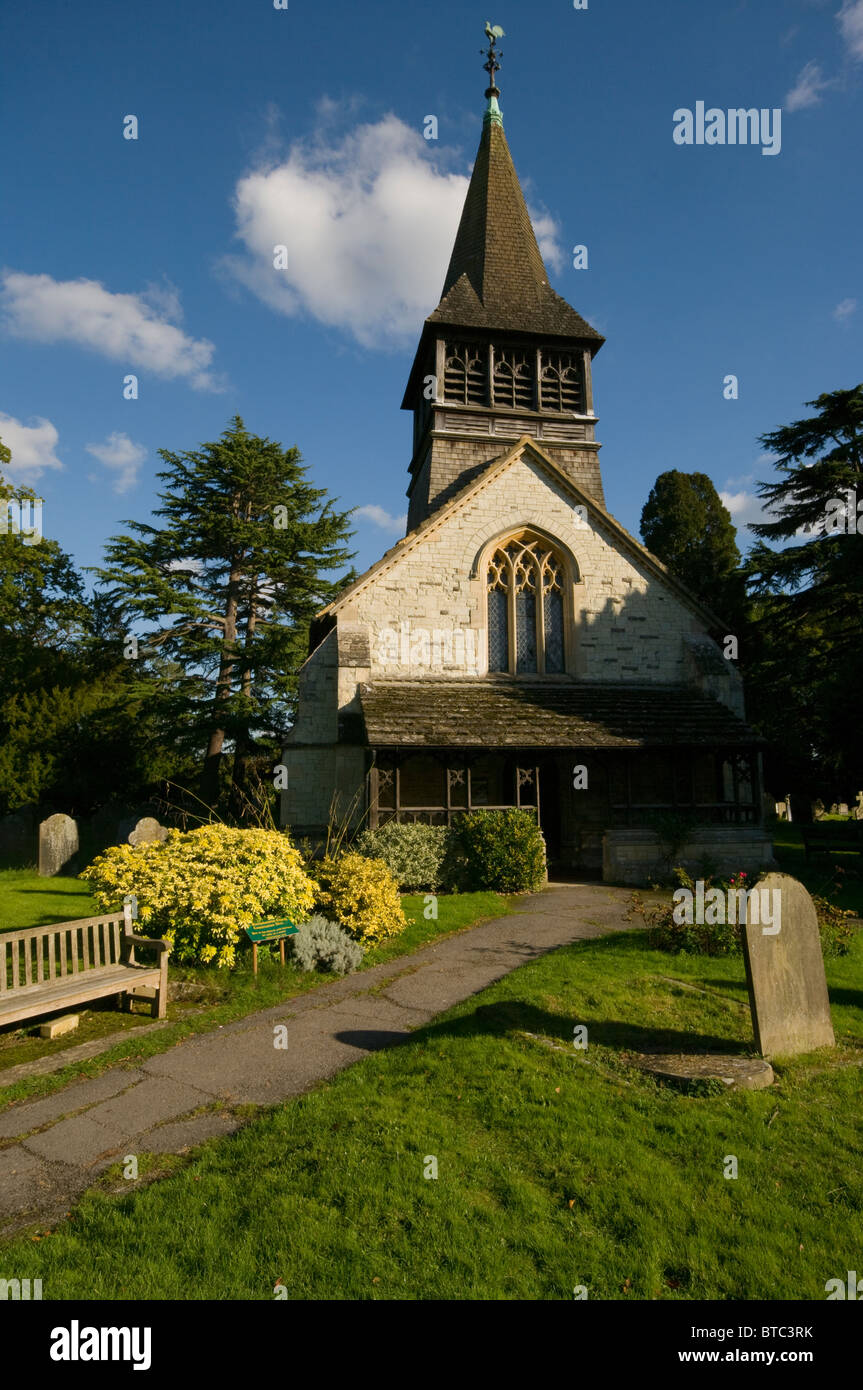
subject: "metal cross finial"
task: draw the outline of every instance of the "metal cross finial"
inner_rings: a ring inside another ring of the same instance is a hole
[[[480,51],[487,59],[484,68],[489,74],[489,87],[485,93],[486,97],[499,96],[500,94],[496,84],[496,74],[500,67],[499,59],[503,56],[502,52],[497,52],[495,47],[498,39],[505,36],[503,29],[499,25],[491,26],[487,20],[485,26],[485,33],[489,41],[489,47]]]

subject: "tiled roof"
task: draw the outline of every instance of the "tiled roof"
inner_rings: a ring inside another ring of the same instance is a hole
[[[595,340],[600,345],[604,340],[550,285],[501,124],[485,123],[440,302],[427,322]]]
[[[722,703],[689,687],[611,685],[582,682],[534,681],[453,678],[448,680],[435,679],[374,681],[361,687],[360,696],[367,743],[373,747],[526,747],[591,747],[624,748],[677,745],[754,744],[761,739]]]

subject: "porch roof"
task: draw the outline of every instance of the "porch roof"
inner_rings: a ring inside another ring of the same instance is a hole
[[[456,678],[377,681],[361,686],[360,697],[367,744],[375,748],[496,748],[501,747],[544,748],[604,747],[609,749],[683,745],[753,745],[764,741],[725,705],[711,697],[686,686],[604,684]]]

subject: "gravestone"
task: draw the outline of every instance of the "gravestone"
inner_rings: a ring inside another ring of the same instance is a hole
[[[816,911],[810,895],[801,883],[787,874],[771,873],[759,882],[753,891],[760,894],[757,908],[750,893],[747,903],[746,923],[742,933],[747,980],[756,1045],[761,1056],[792,1055],[835,1044]]]
[[[127,838],[129,844],[135,846],[154,841],[164,841],[168,834],[168,829],[161,825],[154,817],[143,817],[137,821]]]
[[[813,821],[817,821],[823,819],[825,815],[825,808],[822,800],[819,797],[815,802],[811,803],[811,812]]]
[[[63,814],[56,814],[41,822],[39,829],[39,851],[38,872],[39,876],[55,876],[77,852],[79,847],[78,827],[75,819]]]
[[[847,803],[841,802],[843,803],[839,803],[838,810],[838,814],[847,817],[849,814],[849,809]]]
[[[851,811],[852,817],[856,820],[863,820],[863,791],[857,792],[856,804]]]
[[[830,809],[830,815],[837,815],[839,811],[839,807],[838,803],[832,803]]]

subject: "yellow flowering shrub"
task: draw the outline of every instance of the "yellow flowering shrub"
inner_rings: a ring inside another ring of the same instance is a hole
[[[137,896],[139,928],[142,934],[165,937],[180,961],[232,967],[236,959],[236,948],[245,927],[263,919],[286,916],[296,923],[306,920],[314,903],[315,886],[304,870],[301,856],[285,834],[259,829],[238,829],[219,824],[210,824],[188,832],[170,830],[166,841],[110,847],[79,875],[90,882],[102,912],[114,911],[128,893]]]
[[[398,883],[383,860],[369,858],[354,852],[346,852],[336,860],[326,859],[312,867],[318,881],[317,908],[323,915],[340,923],[356,940],[369,945],[401,933],[408,924],[401,907]]]

